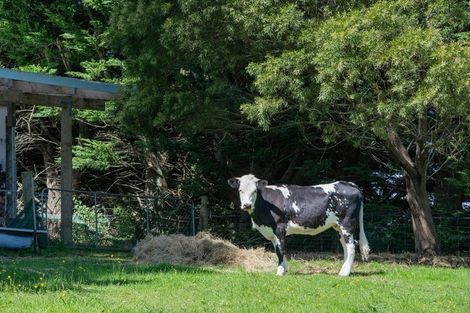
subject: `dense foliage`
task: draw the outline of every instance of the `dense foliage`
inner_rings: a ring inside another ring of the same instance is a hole
[[[468,10],[465,2],[402,1],[318,3],[308,4],[302,1],[176,1],[142,1],[124,2],[114,15],[112,23],[116,31],[112,36],[115,47],[128,58],[129,74],[136,79],[139,91],[133,94],[125,104],[123,120],[133,131],[144,135],[161,133],[185,150],[196,156],[189,179],[194,186],[194,180],[213,182],[199,156],[202,152],[192,144],[204,142],[215,150],[211,159],[218,162],[221,170],[231,173],[252,171],[271,180],[314,183],[331,177],[306,177],[301,169],[313,164],[322,164],[324,152],[321,158],[305,154],[310,146],[324,148],[324,144],[339,146],[344,150],[365,151],[377,155],[385,169],[375,166],[372,172],[390,171],[396,163],[402,169],[414,228],[416,249],[423,253],[437,253],[440,249],[432,219],[428,189],[428,177],[434,176],[446,164],[466,155],[470,105],[468,100],[469,86]],[[228,154],[229,137],[240,139],[241,132],[262,139],[253,146],[244,141],[243,146]],[[266,131],[237,129],[234,125],[251,126],[238,115],[240,108],[243,114]],[[277,155],[270,154],[282,138],[288,138],[285,152]],[[249,148],[251,164],[236,163],[240,151],[245,154]],[[367,157],[358,155],[354,160],[361,165]],[[170,148],[160,145],[159,150],[175,152]],[[198,193],[210,186],[189,190]],[[349,165],[342,163],[339,167],[344,170]],[[291,161],[283,164],[278,159]]]
[[[77,188],[102,189],[128,193],[165,193],[197,199],[208,194],[214,215],[232,214],[237,195],[229,190],[225,180],[231,176],[251,172],[274,183],[313,184],[340,179],[355,181],[363,188],[370,212],[403,212],[409,206],[412,213],[425,212],[427,219],[420,221],[413,217],[415,237],[427,244],[415,243],[418,251],[439,252],[439,242],[430,240],[442,227],[421,238],[418,223],[429,223],[430,213],[462,215],[461,202],[470,197],[469,177],[468,132],[470,123],[469,6],[467,1],[386,1],[222,0],[48,1],[4,1],[0,2],[0,62],[2,66],[98,80],[119,82],[129,86],[120,101],[108,104],[106,112],[75,112],[76,139],[74,151]],[[58,135],[57,111],[39,106],[20,110],[19,142],[21,166],[35,171],[45,186],[52,187],[57,179]],[[240,215],[241,226],[247,221]],[[227,231],[222,222],[219,229]]]

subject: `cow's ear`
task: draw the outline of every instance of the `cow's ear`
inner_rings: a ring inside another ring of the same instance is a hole
[[[266,180],[261,180],[257,181],[257,187],[259,188],[266,187],[268,185],[268,181]]]
[[[227,180],[229,186],[233,188],[238,188],[239,186],[239,180],[236,178],[231,178]]]

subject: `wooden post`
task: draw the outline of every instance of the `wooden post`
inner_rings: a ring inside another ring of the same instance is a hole
[[[73,245],[72,230],[72,222],[73,206],[71,189],[72,191],[72,111],[71,102],[67,103],[63,103],[66,105],[62,108],[61,117],[61,237],[65,245],[69,246]]]
[[[208,225],[209,213],[208,204],[209,204],[207,196],[201,196],[200,213],[199,228],[201,231],[205,231],[208,230]]]
[[[2,105],[0,102],[0,163],[1,171],[5,171],[6,169],[6,161],[7,157],[6,148],[6,141],[7,135],[6,137],[7,126],[6,128],[7,122],[7,107]],[[4,185],[2,189],[6,189]]]
[[[16,105],[12,103],[7,103],[6,140],[6,189],[12,192],[7,194],[6,201],[6,216],[4,217],[12,218],[16,217],[17,211],[16,207],[17,203],[17,184],[16,161]]]
[[[32,227],[33,231],[33,250],[36,252],[38,248],[37,227],[37,219],[34,199],[35,193],[33,173],[28,171],[29,172],[22,172],[21,176],[23,185],[23,191],[24,213],[24,219],[27,223],[24,224],[24,227],[27,228]],[[31,216],[31,223],[28,221]]]
[[[21,175],[23,186],[23,192],[24,210],[25,218],[28,219],[31,214],[33,214],[34,189],[33,177],[32,172],[22,172]],[[34,217],[33,215],[33,219],[34,221]]]

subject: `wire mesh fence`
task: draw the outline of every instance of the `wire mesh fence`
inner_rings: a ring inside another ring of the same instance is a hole
[[[45,247],[47,244],[47,232],[45,226],[45,212],[37,204],[34,200],[34,192],[31,188],[29,193],[25,194],[24,190],[17,191],[15,190],[0,189],[0,248],[18,249],[32,247],[36,250],[39,247]]]
[[[414,252],[414,237],[410,213],[403,211],[371,211],[366,210],[364,217],[365,230],[372,252],[378,253],[383,252],[393,253]],[[254,246],[264,246],[272,250],[272,244],[257,231],[251,229],[251,221],[247,213],[233,211],[229,214],[217,213],[224,211],[220,208],[214,208],[209,215],[209,225],[210,231],[221,237],[231,240],[241,246],[249,247]],[[463,213],[452,216],[435,215],[434,220],[438,237],[441,243],[442,252],[446,254],[470,255],[470,214]],[[300,235],[287,236],[286,241],[286,246],[289,251],[325,252],[342,253],[342,247],[337,233],[334,229],[330,229],[314,236]]]
[[[46,211],[42,209],[38,201],[34,201],[31,206],[25,207],[22,190],[17,191],[5,189],[0,189],[0,227],[4,227],[30,229],[42,230],[46,228]],[[39,199],[35,196],[35,200]]]
[[[47,227],[52,244],[60,239],[61,195],[71,194],[73,201],[72,232],[74,246],[81,247],[111,248],[128,250],[132,248],[136,242],[151,233],[156,234],[181,233],[188,235],[194,234],[194,207],[190,201],[168,196],[162,196],[158,197],[76,190],[44,189],[40,196],[40,204],[47,213]]]
[[[17,203],[22,200],[18,196],[18,192],[6,189],[0,189],[0,226],[3,227],[10,225],[13,219],[17,214]]]
[[[37,197],[37,210],[43,227],[48,228],[50,243],[60,242],[60,204],[61,193],[71,193],[73,200],[72,234],[75,246],[82,247],[111,248],[125,250],[131,249],[137,241],[149,234],[178,234],[193,235],[202,230],[200,207],[188,199],[183,199],[166,195],[152,196],[143,196],[76,190],[44,189]],[[408,211],[386,210],[372,210],[366,208],[364,218],[366,234],[373,252],[401,253],[414,251],[414,238],[411,219]],[[208,207],[208,231],[219,237],[230,240],[240,246],[245,247],[264,246],[268,249],[272,249],[271,243],[264,239],[258,231],[252,230],[251,221],[247,213],[235,209],[215,205]],[[444,253],[470,255],[470,213],[463,212],[447,216],[435,213],[434,219],[438,236]],[[295,235],[287,237],[287,248],[292,251],[327,252],[342,253],[342,248],[336,232],[331,229],[314,236]],[[21,205],[17,207],[21,216]]]

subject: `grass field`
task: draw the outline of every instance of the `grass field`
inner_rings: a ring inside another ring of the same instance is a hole
[[[119,254],[78,251],[54,251],[44,252],[39,256],[0,251],[0,312],[140,312],[365,312],[470,312],[470,268],[433,268],[428,266],[408,265],[381,262],[359,263],[355,265],[354,272],[349,278],[338,277],[336,273],[342,264],[338,261],[327,259],[305,262],[291,260],[290,265],[290,274],[284,277],[277,277],[272,273],[248,273],[241,269],[199,268],[164,265],[135,265],[128,254]]]

